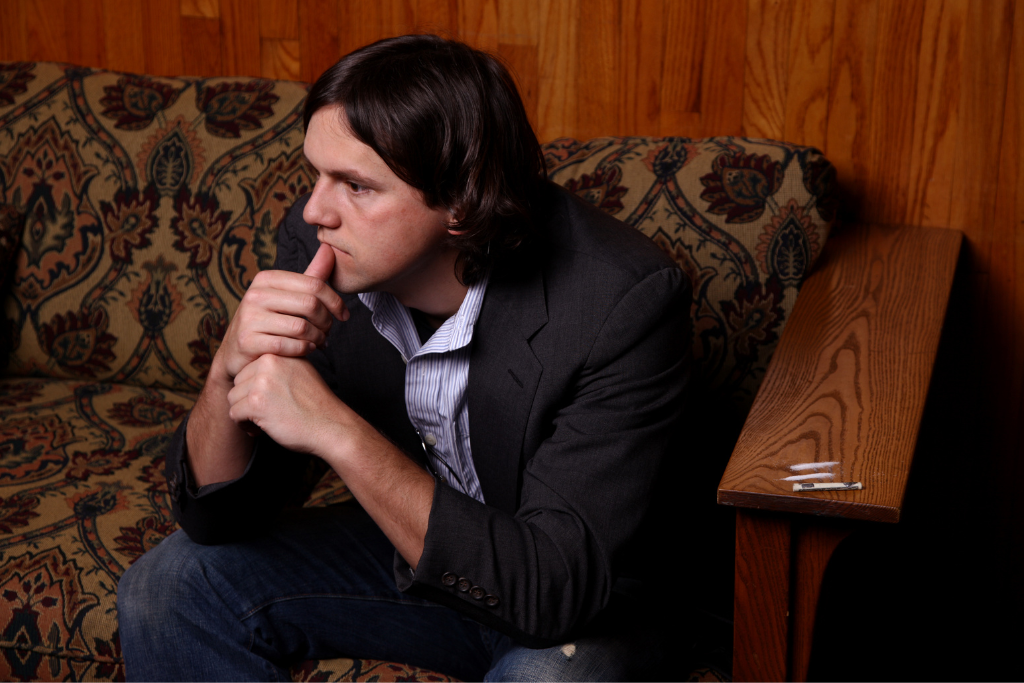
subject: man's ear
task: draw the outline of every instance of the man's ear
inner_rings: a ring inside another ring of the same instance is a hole
[[[448,208],[448,221],[447,219],[448,232],[452,235],[460,235],[465,234],[466,230],[459,229],[459,225],[464,217],[465,212],[460,208]]]

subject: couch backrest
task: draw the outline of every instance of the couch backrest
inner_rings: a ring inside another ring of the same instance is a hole
[[[294,201],[312,187],[310,172],[302,157],[302,107],[307,87],[300,83],[243,78],[173,79],[124,74],[45,63],[6,65],[0,93],[0,200],[28,214],[10,294],[3,304],[15,336],[7,374],[96,379],[197,392],[228,321],[254,274],[274,261],[276,228]]]
[[[801,285],[825,243],[836,216],[835,168],[816,149],[772,141],[733,137],[689,138],[610,137],[581,141],[561,138],[544,146],[549,177],[652,238],[689,275],[695,291],[691,312],[694,325],[693,351],[699,367],[711,389],[726,395],[745,413],[753,399]]]
[[[254,274],[274,262],[276,229],[293,202],[312,187],[313,173],[302,157],[301,115],[305,84],[244,78],[172,79],[109,72],[49,63],[0,64],[0,199],[27,216],[4,309],[13,338],[7,375],[96,379],[197,392],[230,318]],[[802,281],[823,246],[835,215],[832,166],[815,150],[775,142],[731,138],[638,138],[559,139],[543,147],[551,178],[646,234],[675,259],[694,281],[694,352],[711,384],[733,396],[741,407],[750,402]]]

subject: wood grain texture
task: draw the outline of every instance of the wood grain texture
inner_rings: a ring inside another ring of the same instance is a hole
[[[415,25],[417,31],[433,33],[452,37],[456,37],[458,25],[458,0],[419,0],[415,5]]]
[[[572,135],[576,127],[578,104],[578,48],[580,0],[540,0],[540,25],[538,49],[538,66],[539,74],[537,112],[537,135],[542,141]]]
[[[621,29],[619,39],[620,63],[618,87],[613,89],[619,113],[617,130],[622,134],[659,135],[660,129],[662,71],[664,67],[664,3],[660,0],[622,0],[621,17]]]
[[[148,72],[156,75],[175,76],[182,74],[184,69],[184,61],[182,52],[181,17],[177,0],[148,0],[142,4],[142,20],[145,33],[150,37],[143,44],[145,58]]]
[[[814,630],[824,575],[833,554],[838,546],[854,529],[843,520],[825,520],[818,518],[801,517],[790,527],[796,530],[792,542],[790,608],[788,673],[787,680],[796,681],[807,681],[813,642]]]
[[[301,80],[312,82],[325,70],[337,61],[339,50],[339,24],[329,19],[338,16],[340,12],[337,0],[299,0],[300,61],[300,69]]]
[[[298,40],[263,39],[260,46],[261,54],[261,77],[271,79],[300,80],[300,62],[301,48]]]
[[[66,32],[64,38],[67,45],[68,58],[71,63],[86,65],[99,65],[104,63],[105,47],[105,38],[102,0],[65,0]],[[67,30],[69,26],[74,28]]]
[[[736,537],[733,676],[736,681],[807,681],[818,605],[825,572],[836,548],[855,528],[845,520],[790,516],[757,511],[737,510]]]
[[[998,158],[999,153],[1013,25],[1014,0],[981,0],[974,4],[981,5],[966,15],[964,27],[965,48],[972,58],[963,60],[961,72],[960,129],[957,143],[955,183],[961,199],[952,206],[950,226],[964,231],[976,256],[977,272],[990,272],[993,222],[998,179],[991,171]]]
[[[592,0],[581,15],[579,73],[579,108],[576,128],[580,135],[588,138],[620,132],[622,126],[619,112],[620,100],[616,95],[620,90],[622,55],[620,37],[622,33],[621,6],[614,0]]]
[[[298,5],[292,0],[259,0],[259,34],[262,39],[271,39],[298,40],[299,34]]]
[[[218,76],[224,73],[221,63],[221,52],[219,48],[219,39],[220,23],[218,18],[203,18],[183,16],[181,20],[182,24],[182,35],[184,74],[194,76]]]
[[[260,19],[258,9],[252,5],[251,0],[220,0],[221,42],[222,66],[231,73],[242,76],[259,76],[261,68],[260,33]]]
[[[782,139],[784,134],[786,111],[786,98],[789,70],[790,35],[793,23],[795,0],[749,0],[746,35],[743,122],[745,134],[754,137],[774,139]]]
[[[909,173],[906,221],[911,224],[940,227],[949,225],[950,209],[954,193],[953,176],[960,97],[960,74],[963,50],[963,27],[970,0],[926,4],[923,23],[915,106]]]
[[[23,10],[23,17],[25,24],[28,53],[29,58],[34,60],[49,58],[49,55],[55,55],[54,59],[61,61],[67,61],[70,57],[64,38],[67,32],[65,23],[66,17],[65,12],[61,11],[63,3],[53,3],[46,5],[22,0]]]
[[[783,133],[781,138],[786,140],[799,139],[807,145],[824,148],[826,141],[829,83],[832,52],[832,30],[835,0],[796,0],[793,12],[793,24],[790,35],[791,45],[788,69]]]
[[[26,39],[26,26],[24,9],[21,2],[0,2],[0,54],[5,60],[18,61],[31,59]]]
[[[716,0],[709,4],[706,14],[706,34],[702,65],[700,110],[702,118],[700,136],[743,135],[744,88],[739,85],[745,82],[744,70],[745,54],[738,42],[746,35],[747,19],[747,6],[745,0]]]
[[[478,48],[493,54],[498,52],[499,39],[498,26],[498,0],[461,0],[458,7],[458,30],[457,35],[463,40],[471,43]]]
[[[836,0],[829,94],[828,117],[825,152],[835,166],[846,193],[856,212],[864,205],[872,163],[868,144],[873,98],[878,13],[877,0]]]
[[[538,121],[538,112],[539,52],[537,46],[510,44],[499,44],[498,54],[507,65],[517,83],[528,118],[535,130],[539,130]]]
[[[338,4],[338,48],[339,56],[380,39],[383,35],[384,7],[379,3],[355,3],[343,2]],[[319,75],[310,63],[307,56],[301,59],[301,71],[303,80],[312,81]],[[309,17],[305,14],[315,6],[300,2],[300,28],[308,21],[315,21],[316,17]],[[325,64],[328,58],[336,55],[325,55],[318,61]],[[308,47],[303,50],[304,56],[308,51]]]
[[[662,135],[698,136],[700,126],[700,105],[702,68],[705,39],[704,27],[709,0],[695,0],[691,2],[670,2],[666,4],[664,25],[666,33],[661,91],[660,128]]]
[[[736,506],[891,522],[898,522],[962,237],[957,231],[862,225],[830,239],[817,270],[805,283],[718,489],[718,502]],[[827,469],[837,481],[862,481],[864,491],[794,493],[789,477],[807,473],[796,466],[824,462],[839,463]]]
[[[145,65],[145,52],[143,44],[146,38],[142,20],[142,0],[102,0],[103,10],[105,41],[105,67],[115,70],[129,71],[136,70],[138,65]]]
[[[736,518],[736,543],[733,660],[733,679],[737,681],[786,681],[790,598],[791,521],[788,517],[755,511],[738,510]]]
[[[419,32],[417,24],[418,4],[417,0],[383,0],[381,7],[383,11],[381,27],[378,39],[403,34]]]
[[[864,220],[876,222],[887,221],[898,224],[906,223],[908,208],[905,198],[909,193],[909,168],[908,164],[913,136],[915,83],[919,64],[921,36],[925,0],[880,0],[877,21],[878,40],[870,118],[870,132],[867,142],[870,161],[867,170],[868,185],[862,208]]]
[[[180,13],[182,17],[205,18],[218,18],[220,15],[220,7],[219,0],[180,0]]]

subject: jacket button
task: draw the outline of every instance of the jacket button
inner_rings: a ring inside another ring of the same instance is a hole
[[[470,589],[469,593],[472,598],[476,600],[480,600],[484,597],[485,593],[484,589],[478,586],[474,586]]]
[[[462,592],[466,592],[470,590],[471,584],[469,580],[465,578],[461,578],[458,582],[458,589]]]
[[[498,606],[499,602],[500,602],[498,597],[493,595],[485,595],[485,604],[489,607],[493,608]]]
[[[444,586],[450,587],[454,585],[457,580],[457,576],[452,572],[447,572],[441,577],[441,581]]]

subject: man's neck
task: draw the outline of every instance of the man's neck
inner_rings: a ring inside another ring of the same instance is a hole
[[[469,289],[456,275],[455,264],[456,254],[452,253],[451,259],[434,267],[432,273],[422,274],[415,283],[409,283],[399,291],[390,292],[400,303],[410,309],[417,309],[430,325],[437,329],[449,318],[457,313]]]

